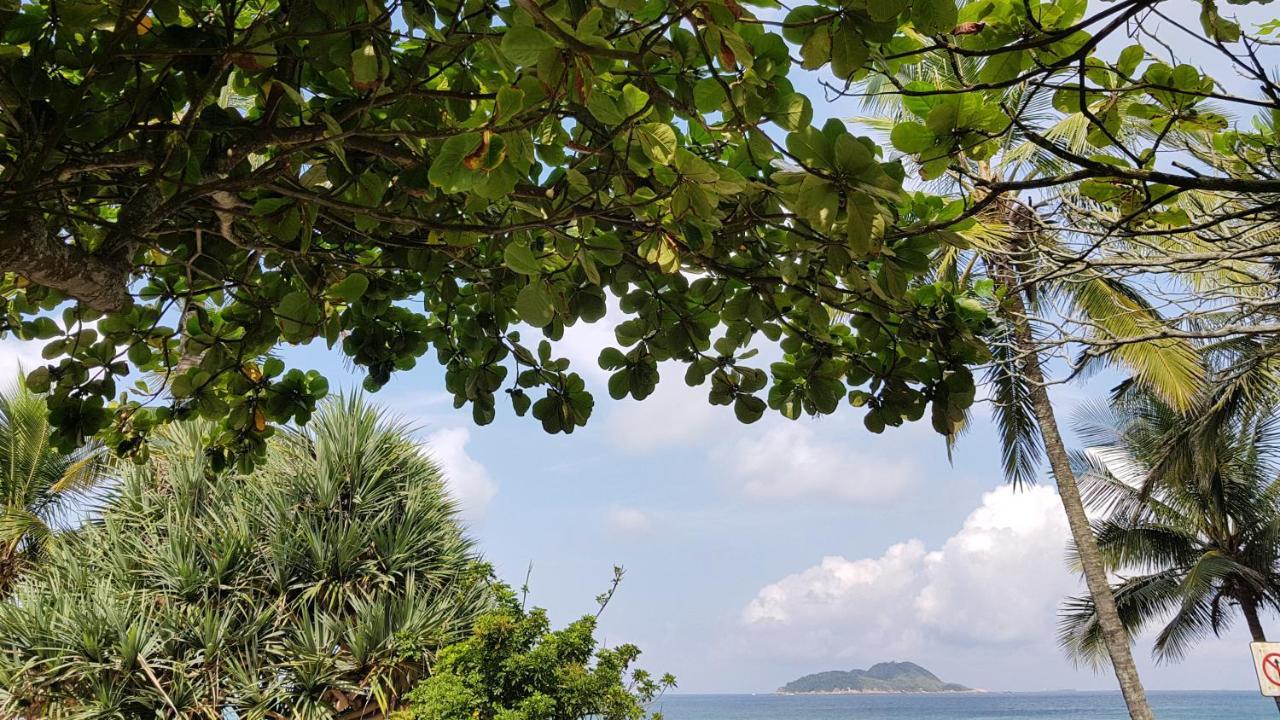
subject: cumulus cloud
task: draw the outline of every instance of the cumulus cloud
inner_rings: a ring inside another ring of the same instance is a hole
[[[1055,491],[1045,486],[1017,492],[1004,486],[985,495],[981,505],[968,516],[960,530],[933,551],[916,538],[893,545],[881,557],[854,559],[830,555],[814,566],[764,586],[741,612],[741,624],[769,650],[816,658],[845,658],[867,648],[907,654],[941,646],[1007,645],[1044,642],[1054,628],[1059,601],[1079,588],[1063,560],[1069,531]]]
[[[425,438],[427,453],[439,464],[445,475],[448,491],[461,507],[465,515],[474,518],[480,516],[497,492],[497,488],[485,467],[466,452],[466,446],[470,439],[470,432],[465,428],[446,428],[433,432]]]
[[[653,532],[654,526],[653,519],[649,513],[639,508],[616,506],[609,509],[605,518],[607,527],[611,530],[621,534],[644,535]]]
[[[911,484],[915,474],[914,466],[905,459],[883,457],[851,447],[846,440],[828,440],[821,438],[807,425],[780,421],[760,434],[745,437],[717,450],[713,455],[732,480],[749,497],[765,500],[813,497],[857,503],[874,502],[896,497]]]

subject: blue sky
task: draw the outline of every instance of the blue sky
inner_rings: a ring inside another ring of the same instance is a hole
[[[668,368],[656,394],[642,403],[609,401],[595,358],[612,331],[600,324],[571,329],[561,349],[595,389],[598,405],[589,425],[571,435],[547,436],[536,422],[503,410],[491,426],[475,427],[467,410],[454,411],[438,367],[429,362],[396,377],[371,399],[417,427],[425,445],[446,469],[473,536],[503,578],[518,586],[532,562],[531,603],[546,607],[559,624],[595,610],[594,597],[607,588],[614,564],[626,567],[626,578],[601,622],[606,643],[636,642],[644,651],[643,667],[677,675],[682,692],[765,692],[807,672],[858,667],[890,659],[918,661],[948,680],[998,690],[1110,689],[1109,675],[1074,668],[1053,645],[1057,602],[1081,586],[1065,567],[1066,524],[1051,486],[1042,485],[1016,494],[1000,480],[998,447],[981,404],[952,464],[940,438],[922,422],[874,436],[863,429],[859,411],[846,407],[830,418],[792,422],[773,416],[744,427],[726,409],[706,404],[704,388],[686,388],[677,369]],[[1225,639],[1206,641],[1181,665],[1156,668],[1144,661],[1144,679],[1151,688],[1250,689],[1254,684],[1245,633],[1232,631]],[[319,343],[285,351],[290,365],[327,372],[337,388],[357,388],[361,378]],[[38,363],[38,347],[0,340],[0,373]],[[1105,378],[1095,387],[1059,386],[1054,391],[1064,419],[1076,405],[1105,390]]]
[[[399,376],[372,398],[419,427],[424,441],[449,472],[475,538],[505,579],[518,585],[532,562],[532,602],[547,607],[559,623],[595,609],[593,598],[607,586],[614,564],[626,567],[626,579],[602,621],[605,641],[638,643],[650,670],[675,673],[688,692],[769,691],[800,673],[899,659],[918,661],[948,679],[989,689],[1110,688],[1110,677],[1074,668],[1053,645],[1057,602],[1081,586],[1065,567],[1066,526],[1054,490],[1044,485],[1016,494],[1001,482],[998,448],[983,405],[975,414],[975,425],[950,464],[942,442],[924,423],[873,436],[862,429],[859,411],[847,408],[830,418],[792,422],[772,416],[748,427],[705,401],[705,388],[686,388],[677,368],[668,368],[656,394],[642,403],[609,401],[594,357],[611,336],[606,325],[572,328],[561,349],[597,391],[597,411],[586,428],[567,436],[546,436],[537,423],[502,411],[492,426],[475,427],[467,410],[454,411],[438,368],[429,364]],[[1182,665],[1147,669],[1145,679],[1152,688],[1240,688],[1254,684],[1245,635],[1206,643]],[[334,386],[357,387],[359,378],[320,346],[291,349],[288,361],[342,378]],[[1105,390],[1105,377],[1090,387],[1058,387],[1055,392],[1065,420],[1073,407]]]
[[[598,391],[596,413],[586,428],[568,436],[545,436],[536,423],[503,412],[491,427],[475,428],[465,411],[453,411],[438,369],[426,366],[395,379],[376,399],[424,426],[424,436],[448,447],[441,459],[466,467],[470,522],[487,555],[513,584],[532,566],[532,599],[561,622],[593,609],[593,597],[607,586],[613,564],[625,566],[628,575],[602,622],[606,641],[639,643],[648,669],[675,672],[683,692],[767,692],[800,674],[894,659],[919,661],[947,679],[990,689],[1113,689],[1111,674],[1073,666],[1054,645],[1057,603],[1082,586],[1065,567],[1066,525],[1051,484],[1016,494],[1001,481],[998,446],[984,406],[977,409],[973,428],[950,463],[941,440],[924,423],[872,436],[861,425],[860,411],[845,407],[834,417],[792,423],[769,415],[754,426],[739,425],[728,409],[707,405],[704,388],[685,388],[680,370],[668,369],[656,395],[642,403],[609,401],[595,358],[612,334],[604,324],[571,330],[559,349]],[[1204,643],[1180,665],[1157,667],[1148,660],[1149,639],[1138,642],[1145,683],[1155,689],[1254,689],[1247,634],[1238,629]],[[1074,407],[1105,392],[1111,378],[1099,377],[1089,386],[1060,386],[1053,389],[1065,426]],[[851,100],[826,103],[813,75],[796,83],[814,100],[815,122],[859,115]],[[336,369],[332,359],[305,350],[292,355],[322,369]],[[1193,3],[1178,3],[1174,15],[1196,28]],[[1231,7],[1253,22],[1267,19],[1263,9]],[[1211,64],[1207,69],[1241,92],[1231,72]],[[1131,42],[1119,37],[1111,53]]]
[[[608,643],[633,642],[643,647],[645,668],[675,674],[686,692],[768,692],[804,672],[858,667],[890,659],[919,661],[946,679],[992,690],[1111,689],[1110,674],[1075,668],[1054,645],[1057,602],[1080,585],[1065,567],[1065,523],[1050,485],[1015,493],[1001,482],[998,446],[982,406],[951,464],[941,440],[923,423],[872,436],[862,428],[860,411],[845,407],[833,417],[792,423],[771,415],[751,427],[738,424],[730,410],[707,405],[704,388],[684,388],[679,370],[667,369],[657,394],[643,403],[609,401],[595,358],[612,334],[604,323],[572,330],[558,348],[597,391],[596,413],[587,427],[569,436],[547,436],[536,422],[502,411],[492,426],[475,427],[467,410],[453,411],[440,370],[428,358],[414,371],[399,374],[372,399],[419,427],[423,439],[449,473],[472,533],[505,580],[519,585],[532,562],[531,599],[561,623],[595,610],[593,598],[607,587],[614,564],[626,567],[627,576],[601,623]],[[1255,687],[1245,633],[1238,629],[1203,644],[1179,666],[1156,667],[1146,660],[1149,641],[1138,643],[1145,684],[1154,689],[1247,689]],[[327,372],[336,388],[359,388],[360,376],[317,343],[284,352],[290,365]],[[1076,405],[1105,391],[1107,377],[1090,386],[1056,387],[1054,392],[1064,421]],[[816,120],[858,115],[851,101],[828,104],[810,76],[800,82],[814,100]],[[7,377],[17,363],[38,364],[38,348],[0,340],[0,377]]]

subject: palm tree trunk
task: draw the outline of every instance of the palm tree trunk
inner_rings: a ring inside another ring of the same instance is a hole
[[[1154,720],[1132,655],[1130,638],[1120,618],[1095,536],[1090,525],[1055,415],[1042,370],[1041,361],[1021,291],[1012,280],[1015,276],[1007,265],[996,274],[1008,291],[1003,310],[1013,329],[1014,349],[1019,355],[1045,450],[1080,558],[1088,589],[1093,599],[1108,654],[1132,720]]]
[[[1241,600],[1241,610],[1244,615],[1252,637],[1253,641],[1258,642],[1266,642],[1267,640],[1265,633],[1261,625],[1259,616],[1257,610],[1257,603],[1251,599]],[[1280,696],[1274,698],[1278,711],[1280,711]]]

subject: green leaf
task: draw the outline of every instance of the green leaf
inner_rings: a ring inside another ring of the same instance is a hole
[[[695,105],[700,112],[707,113],[719,110],[727,98],[719,81],[712,78],[704,78],[695,83],[693,91]]]
[[[542,271],[542,263],[535,255],[532,249],[523,243],[513,241],[508,243],[504,249],[504,264],[513,271],[525,275],[540,275]]]
[[[852,176],[861,176],[873,163],[875,158],[873,152],[866,143],[845,132],[839,135],[834,144],[834,166],[838,170]]]
[[[127,352],[127,356],[130,362],[136,367],[144,367],[151,359],[153,354],[150,348],[144,343],[138,342],[131,346]]]
[[[825,232],[829,230],[836,220],[840,199],[837,189],[829,182],[815,175],[810,174],[805,177],[800,186],[798,196],[794,199],[795,213],[805,220],[816,229]]]
[[[276,313],[277,322],[285,339],[292,342],[299,342],[310,338],[320,317],[320,312],[310,295],[303,291],[295,291],[287,294],[281,299],[276,308]]]
[[[1115,67],[1118,73],[1125,77],[1132,77],[1146,55],[1145,49],[1140,45],[1135,44],[1127,47],[1121,52]]]
[[[953,95],[947,98],[929,111],[924,124],[934,135],[941,136],[948,135],[957,128],[960,119],[961,101]]]
[[[998,52],[985,61],[978,73],[978,81],[985,83],[999,83],[1012,80],[1020,75],[1029,65],[1031,61],[1031,54],[1020,52]]]
[[[906,8],[909,0],[867,0],[868,13],[873,21],[882,23],[893,20],[899,16]]]
[[[628,117],[639,114],[649,102],[649,94],[634,85],[628,83],[622,87],[622,95],[621,110]]]
[[[913,0],[910,18],[913,24],[920,32],[932,35],[947,33],[951,31],[957,23],[958,17],[958,10],[954,0]]]
[[[621,124],[627,115],[620,109],[616,100],[603,92],[593,92],[587,102],[587,107],[593,117],[606,125],[613,126]]]
[[[606,347],[601,352],[598,359],[598,364],[602,369],[615,370],[625,367],[627,363],[626,357],[618,348]]]
[[[891,131],[890,138],[892,145],[898,150],[905,153],[915,154],[923,152],[933,146],[935,142],[935,135],[921,123],[911,121],[897,123]]]
[[[361,89],[368,89],[376,85],[380,78],[380,61],[375,47],[372,42],[366,41],[364,45],[351,53],[352,75],[352,86]]]
[[[518,293],[515,305],[515,309],[523,321],[535,327],[543,327],[550,323],[554,317],[554,306],[551,295],[546,287],[542,282],[535,281],[529,283]]]
[[[831,65],[833,73],[840,78],[847,79],[852,77],[864,64],[869,56],[869,49],[861,34],[857,31],[852,22],[843,19],[831,45]]]
[[[465,167],[465,159],[481,146],[482,136],[478,133],[465,133],[451,137],[444,142],[439,152],[432,160],[428,178],[432,184],[448,192],[461,192],[472,188],[477,174]]]
[[[790,131],[797,131],[807,126],[812,119],[812,107],[807,97],[800,93],[788,93],[780,96],[770,102],[767,108],[767,117],[782,129]]]
[[[820,26],[811,34],[801,47],[800,53],[802,60],[802,67],[811,70],[818,69],[831,60],[832,40],[828,26]]]
[[[669,125],[662,123],[645,123],[635,127],[635,135],[645,154],[655,162],[664,165],[670,164],[674,157],[677,146],[677,136],[675,130]]]
[[[793,9],[785,16],[782,31],[784,38],[791,43],[803,44],[814,30],[822,25],[818,21],[818,19],[830,14],[830,10],[817,5],[802,5]]]
[[[734,402],[734,412],[736,417],[740,422],[748,424],[758,421],[762,416],[767,407],[766,402],[754,396],[746,395],[738,395]]]
[[[866,193],[851,193],[847,200],[847,239],[850,250],[856,257],[866,257],[872,254],[877,246],[876,240],[884,234],[884,220],[879,210],[878,203]]]
[[[517,25],[508,29],[504,34],[499,47],[504,57],[518,65],[532,65],[540,59],[542,51],[554,47],[554,42],[551,37],[536,27],[525,25]]]
[[[624,399],[631,390],[630,379],[630,373],[625,369],[611,374],[607,382],[607,388],[611,398],[618,400]]]
[[[357,300],[363,296],[369,285],[369,280],[367,276],[361,273],[352,273],[338,283],[329,288],[329,294],[337,298],[349,302]]]

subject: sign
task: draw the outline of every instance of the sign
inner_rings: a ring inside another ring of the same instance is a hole
[[[1254,642],[1250,644],[1261,693],[1265,696],[1272,697],[1280,697],[1280,643],[1264,642]]]

